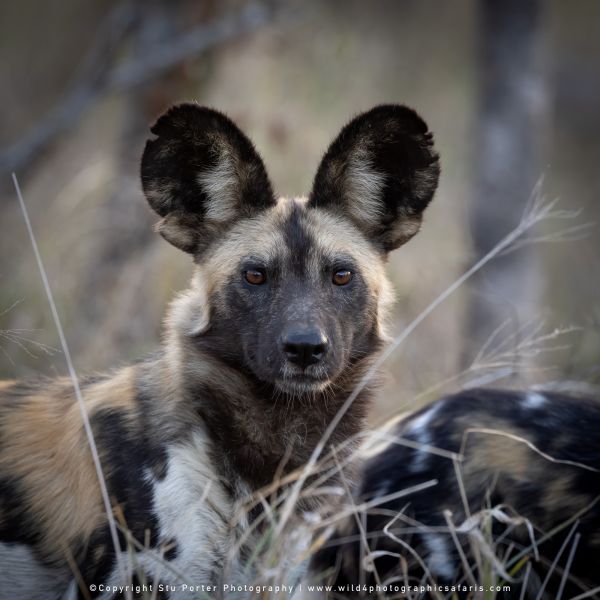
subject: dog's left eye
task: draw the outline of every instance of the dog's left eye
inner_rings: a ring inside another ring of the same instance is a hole
[[[352,272],[345,269],[341,269],[334,272],[332,280],[335,285],[340,286],[345,286],[351,281],[352,277]]]
[[[260,269],[249,269],[244,272],[245,278],[247,282],[253,285],[263,285],[266,281],[266,274],[264,270]]]

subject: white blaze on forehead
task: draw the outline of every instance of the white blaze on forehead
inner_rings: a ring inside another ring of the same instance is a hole
[[[214,289],[224,283],[234,271],[238,268],[240,261],[246,257],[253,257],[266,263],[286,255],[286,246],[282,230],[279,226],[281,218],[281,204],[279,203],[274,207],[264,211],[257,216],[252,218],[244,219],[232,227],[224,236],[222,240],[215,243],[213,249],[200,266],[211,281]]]

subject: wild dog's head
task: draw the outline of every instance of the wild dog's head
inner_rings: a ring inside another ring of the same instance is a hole
[[[287,392],[315,391],[336,380],[350,366],[379,348],[383,334],[381,325],[391,292],[383,269],[387,253],[405,243],[418,231],[423,213],[437,188],[439,164],[426,123],[411,109],[397,105],[378,106],[352,120],[332,143],[319,166],[309,198],[289,199],[275,197],[262,160],[247,137],[223,114],[190,103],[172,108],[151,128],[156,137],[147,142],[142,161],[142,183],[149,204],[162,218],[156,229],[173,245],[193,255],[197,268],[191,289],[173,325],[201,346],[208,344],[224,360]]]

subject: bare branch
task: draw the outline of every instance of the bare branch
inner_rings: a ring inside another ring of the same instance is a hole
[[[131,4],[118,4],[108,15],[98,30],[90,50],[84,59],[71,87],[57,106],[17,142],[0,152],[0,172],[5,173],[21,169],[36,154],[41,151],[59,134],[63,132],[76,121],[91,103],[106,87],[107,75],[112,65],[115,48],[123,41],[134,22],[136,13]]]
[[[130,2],[118,5],[108,16],[99,29],[91,48],[74,83],[60,103],[19,141],[0,152],[0,173],[17,171],[25,166],[35,154],[39,153],[58,136],[74,124],[88,107],[102,94],[111,91],[124,91],[153,79],[181,62],[210,48],[256,30],[275,19],[274,13],[265,5],[254,3],[247,4],[240,12],[221,17],[207,24],[203,24],[173,38],[165,40],[144,56],[129,59],[116,66],[116,51],[131,31],[140,17],[138,9]],[[290,11],[277,15],[279,24],[290,22]]]

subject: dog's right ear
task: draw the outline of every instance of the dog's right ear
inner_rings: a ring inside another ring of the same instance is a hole
[[[332,143],[322,160],[316,175],[309,201],[309,207],[326,210],[352,220],[379,249],[386,253],[402,245],[418,232],[424,211],[431,200],[438,184],[440,168],[438,155],[434,148],[432,135],[423,119],[413,110],[401,105],[380,105],[356,117],[347,124]]]
[[[141,176],[143,189],[150,206],[163,218],[156,227],[160,234],[173,245],[187,252],[197,255],[237,220],[253,216],[275,204],[274,194],[262,160],[250,141],[231,120],[220,112],[193,104],[182,104],[172,108],[159,118],[151,130],[157,137],[147,141],[142,159]]]

